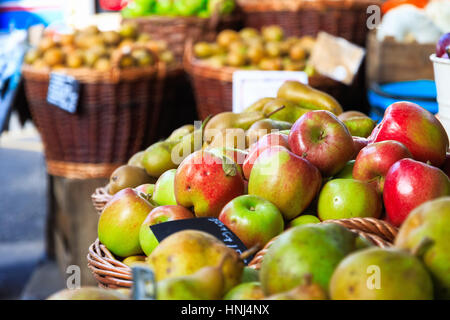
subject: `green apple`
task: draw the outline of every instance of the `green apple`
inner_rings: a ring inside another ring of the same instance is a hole
[[[165,222],[177,220],[188,219],[194,218],[193,213],[187,209],[181,206],[175,205],[167,205],[158,207],[152,210],[145,219],[140,228],[139,235],[139,239],[140,245],[144,253],[148,256],[156,247],[159,243],[157,239],[151,230],[150,226]]]
[[[368,217],[379,218],[381,213],[382,205],[380,197],[375,189],[369,184],[365,182],[349,179],[335,179],[326,183],[319,194],[318,205],[318,215],[321,220],[337,219],[341,219],[359,217]]]
[[[253,195],[242,195],[229,202],[222,210],[219,216],[219,220],[223,222],[228,228],[236,234],[248,249],[258,244],[262,249],[265,244],[284,230],[284,222],[282,214],[276,206],[266,199]]]
[[[320,219],[317,217],[313,215],[302,215],[290,221],[289,225],[287,226],[292,227],[308,224],[313,224],[320,223]]]
[[[103,210],[98,223],[98,235],[100,242],[106,246],[114,255],[121,257],[126,257],[134,255],[138,255],[143,252],[140,246],[139,239],[139,231],[141,225],[153,207],[150,203],[140,196],[132,188],[127,188],[118,192],[107,204]]]
[[[171,169],[162,174],[156,183],[152,198],[154,202],[161,206],[166,205],[178,205],[175,198],[174,187],[174,182],[176,171],[176,169]]]
[[[353,179],[353,169],[355,162],[355,160],[349,160],[351,161],[347,162],[343,169],[335,176],[333,177],[336,179]]]

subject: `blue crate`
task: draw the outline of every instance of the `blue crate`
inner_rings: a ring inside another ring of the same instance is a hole
[[[368,100],[371,107],[370,116],[377,121],[381,120],[387,107],[393,103],[400,101],[408,101],[416,103],[434,114],[438,113],[438,104],[436,100],[436,86],[434,81],[430,80],[418,80],[414,81],[409,81],[389,83],[380,85],[374,84],[371,85],[368,91]]]
[[[26,29],[32,25],[41,24],[47,26],[51,23],[57,21],[61,21],[64,19],[62,5],[63,1],[45,1],[39,0],[29,1],[10,1],[0,0],[0,32],[7,32],[14,29]]]

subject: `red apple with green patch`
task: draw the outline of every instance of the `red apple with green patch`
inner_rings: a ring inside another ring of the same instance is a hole
[[[148,256],[156,247],[159,243],[157,239],[149,227],[161,223],[178,220],[195,218],[194,214],[189,210],[181,206],[177,205],[167,205],[158,207],[152,210],[145,219],[140,228],[139,239],[140,245],[144,253]]]
[[[392,140],[383,141],[371,144],[361,150],[356,159],[353,171],[353,179],[369,182],[381,193],[383,192],[385,177],[391,166],[398,161],[404,158],[412,158],[412,155],[408,149],[400,142]]]
[[[284,222],[282,214],[276,206],[266,199],[253,195],[242,195],[229,202],[222,210],[219,216],[219,220],[223,222],[229,229],[235,233],[248,249],[258,244],[262,248],[272,239],[284,230]]]
[[[433,114],[416,104],[409,102],[398,102],[391,105],[387,108],[382,121],[374,130],[369,138],[369,142],[377,142],[389,140],[395,140],[404,144],[411,153],[414,159],[425,163],[429,162],[433,165],[439,167],[444,163],[449,144],[447,133],[442,125]]]
[[[352,159],[355,153],[355,149],[352,136],[345,125],[335,115],[328,111],[322,110],[307,112],[295,122],[289,134],[289,141],[290,149],[297,155],[305,158],[318,168],[324,176],[332,176],[339,172],[345,165],[348,161]]]
[[[291,152],[287,148],[280,146],[272,146],[263,151],[255,162],[251,171],[249,182],[248,191],[249,195],[256,195],[268,200],[277,206],[282,213],[285,220],[289,220],[293,219],[302,213],[313,200],[321,187],[322,179],[321,175],[318,169],[307,160]]]
[[[139,241],[139,233],[141,225],[147,216],[154,208],[150,203],[140,196],[132,188],[127,188],[118,192],[107,204],[103,210],[98,223],[98,235],[100,242],[106,246],[114,255],[121,257],[126,257],[134,255],[138,255],[142,253]]]
[[[222,209],[228,202],[244,193],[244,179],[239,166],[226,156],[220,156],[205,150],[199,150],[188,156],[179,166],[176,173],[174,186],[175,190],[175,196],[178,204],[188,208],[193,207],[196,217],[218,217]]]
[[[277,145],[289,148],[288,137],[287,135],[277,132],[279,133],[271,133],[264,136],[260,138],[257,142],[252,145],[246,158],[243,165],[243,170],[245,178],[248,180],[254,163],[261,153],[266,149],[272,146],[277,146]]]
[[[396,226],[400,226],[407,217],[411,211],[423,203],[437,198],[450,195],[450,180],[442,170],[433,166],[411,159],[402,159],[393,164],[386,175],[384,186],[383,198],[388,220]]]

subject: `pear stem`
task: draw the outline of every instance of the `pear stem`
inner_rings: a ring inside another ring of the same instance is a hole
[[[273,111],[266,115],[264,116],[267,118],[268,118],[273,115],[280,111],[286,107],[287,106],[283,105],[282,106]]]
[[[413,248],[411,253],[415,256],[419,258],[420,258],[429,250],[432,245],[434,245],[435,241],[427,237],[424,237],[415,248]]]
[[[255,245],[241,254],[240,257],[241,260],[245,260],[246,259],[254,254],[259,251],[261,245],[257,244]]]

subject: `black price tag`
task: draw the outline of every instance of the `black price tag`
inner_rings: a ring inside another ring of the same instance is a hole
[[[57,73],[51,73],[50,78],[47,96],[47,102],[60,108],[61,109],[71,113],[76,113],[79,97],[80,83],[73,77],[68,75]]]
[[[237,253],[241,254],[247,250],[246,246],[242,242],[239,238],[218,219],[206,217],[204,218],[198,218],[178,220],[171,221],[149,226],[159,243],[161,241],[170,235],[176,232],[189,229],[206,232],[214,236],[223,242],[230,248],[234,249]],[[244,260],[244,263],[247,264],[251,261],[252,257],[250,257]]]

